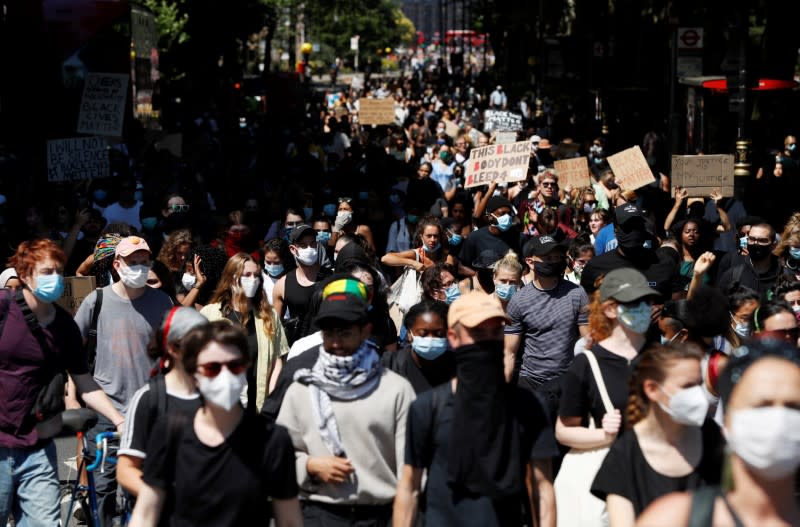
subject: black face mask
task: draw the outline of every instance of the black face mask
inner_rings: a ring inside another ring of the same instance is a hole
[[[749,244],[747,245],[749,257],[753,260],[759,261],[768,257],[771,251],[771,247],[769,245]]]
[[[563,260],[558,262],[534,262],[534,270],[535,276],[546,278],[557,277],[563,275],[567,265],[566,261]]]

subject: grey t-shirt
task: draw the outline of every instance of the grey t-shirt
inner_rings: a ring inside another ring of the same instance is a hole
[[[155,329],[159,327],[166,311],[172,307],[172,302],[165,293],[146,286],[143,296],[133,300],[123,299],[109,286],[103,287],[103,298],[97,325],[97,343],[94,379],[109,397],[117,410],[126,415],[127,407],[136,391],[146,383],[150,375],[152,363],[147,354],[148,343]],[[96,298],[96,292],[92,292],[82,302],[75,316],[75,320],[85,340],[88,336],[91,320]]]
[[[578,326],[588,324],[588,298],[583,288],[566,280],[561,280],[556,287],[550,290],[540,290],[532,283],[525,286],[514,295],[509,302],[507,312],[510,322],[506,325],[505,334],[521,335],[524,348],[520,375],[532,379],[538,383],[543,383],[556,378],[566,371],[574,356],[573,347],[579,336]]]

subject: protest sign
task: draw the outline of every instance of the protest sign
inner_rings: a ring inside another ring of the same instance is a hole
[[[607,160],[614,174],[616,183],[624,190],[634,190],[654,182],[655,178],[638,145],[622,151],[608,157]]]
[[[684,188],[688,191],[688,197],[708,197],[715,189],[719,189],[724,197],[732,197],[734,190],[734,155],[672,155],[671,181],[673,197],[677,186]]]
[[[64,278],[64,292],[60,298],[55,302],[69,312],[71,316],[74,316],[83,300],[96,288],[95,276],[73,276]]]
[[[109,176],[109,164],[108,147],[105,139],[98,137],[82,137],[47,141],[47,159],[48,181],[55,182],[102,178]]]
[[[506,144],[513,143],[517,141],[517,132],[511,132],[505,131],[503,132],[498,132],[496,136],[496,144]]]
[[[503,131],[518,131],[522,129],[522,116],[511,112],[498,110],[486,110],[484,114],[484,132],[489,133]]]
[[[493,181],[502,182],[511,182],[524,180],[527,175],[528,164],[530,159],[530,141],[522,141],[509,144],[503,144],[491,145],[483,147],[473,148],[465,165],[465,188],[489,184]]]
[[[587,157],[580,157],[554,161],[554,167],[557,174],[560,188],[565,188],[570,185],[575,189],[591,185],[591,181]]]
[[[366,125],[370,124],[377,125],[382,125],[393,124],[395,120],[394,103],[394,98],[376,99],[370,99],[362,98],[359,102],[359,116],[358,120],[359,124]]]
[[[83,94],[81,101],[77,132],[84,134],[118,137],[122,136],[128,84],[128,74],[89,73],[85,81]]]
[[[354,74],[351,79],[351,89],[356,90],[360,90],[364,88],[365,82],[365,78],[364,74]]]

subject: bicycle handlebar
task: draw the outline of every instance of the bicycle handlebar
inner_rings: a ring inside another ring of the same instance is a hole
[[[120,438],[120,434],[117,432],[100,432],[95,439],[96,445],[95,460],[90,464],[86,466],[86,471],[94,471],[102,464],[104,465],[108,452],[107,446],[109,438],[110,439]]]

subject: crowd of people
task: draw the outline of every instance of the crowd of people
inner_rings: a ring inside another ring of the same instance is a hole
[[[483,526],[800,525],[795,482],[800,452],[800,214],[774,200],[766,213],[718,190],[701,197],[671,186],[652,136],[643,141],[655,182],[635,189],[619,185],[608,163],[610,141],[605,137],[549,137],[552,128],[525,111],[517,139],[531,144],[527,179],[465,188],[465,167],[473,148],[494,143],[497,135],[484,132],[483,108],[513,108],[500,87],[485,98],[473,90],[438,92],[412,78],[370,87],[360,97],[394,97],[396,124],[371,128],[358,123],[359,94],[345,92],[320,101],[307,128],[279,133],[245,128],[241,149],[223,154],[214,113],[193,121],[187,162],[149,150],[120,164],[118,176],[63,188],[49,201],[26,202],[19,230],[6,231],[10,259],[0,276],[0,439],[0,522],[12,516],[18,525],[58,525],[60,512],[55,446],[37,435],[37,416],[30,411],[55,361],[69,373],[66,408],[92,407],[100,417],[88,435],[119,431],[119,464],[96,477],[103,526],[131,507],[131,526],[240,525],[254,521],[281,526],[479,525]],[[753,175],[753,190],[793,189],[800,166],[791,134],[773,172]],[[68,276],[92,276],[97,286],[71,315],[58,304]],[[582,187],[560,185],[555,160],[587,155],[592,174]],[[242,170],[232,180],[216,177],[222,164]]]

